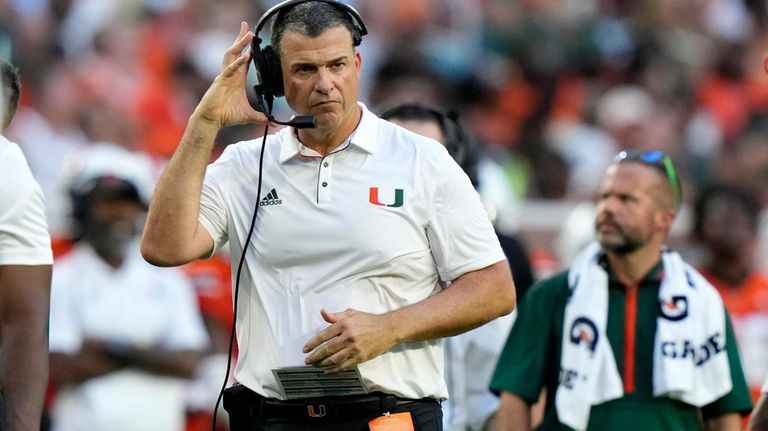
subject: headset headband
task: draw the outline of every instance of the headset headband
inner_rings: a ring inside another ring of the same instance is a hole
[[[361,37],[368,34],[367,28],[358,12],[350,5],[334,0],[286,0],[268,9],[260,18],[254,32],[260,43],[259,33],[273,15],[275,15],[281,10],[292,7],[299,4],[313,1],[330,4],[348,13],[352,18],[356,29]],[[355,44],[359,44],[359,40],[357,40]]]

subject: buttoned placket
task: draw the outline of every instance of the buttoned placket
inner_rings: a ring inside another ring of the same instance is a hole
[[[318,173],[317,194],[317,199],[318,203],[327,203],[331,201],[332,183],[331,184],[332,176],[332,170],[335,151],[327,155],[321,159]]]
[[[313,150],[305,146],[299,141],[300,147],[299,154],[301,157],[318,160],[319,158],[318,173],[316,187],[316,200],[318,204],[329,203],[332,197],[332,169],[336,154],[349,148],[351,141],[351,136],[336,149],[324,156],[322,156]],[[296,136],[298,141],[298,136]]]

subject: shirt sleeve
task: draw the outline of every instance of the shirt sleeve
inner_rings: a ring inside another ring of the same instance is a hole
[[[517,317],[498,361],[490,383],[490,390],[496,393],[505,392],[514,393],[530,403],[536,402],[546,381],[547,365],[558,359],[550,342],[557,332],[554,327],[556,323],[555,314],[564,302],[559,293],[566,282],[565,273],[534,285],[520,303]]]
[[[732,390],[726,395],[712,403],[702,408],[702,414],[705,419],[716,417],[724,414],[736,412],[741,413],[743,416],[749,414],[753,407],[750,393],[742,367],[730,316],[726,310],[726,348],[728,356],[733,386]]]
[[[504,255],[491,222],[478,194],[465,174],[443,148],[444,153],[437,160],[436,176],[439,182],[435,189],[435,194],[430,212],[427,233],[432,251],[441,279],[445,281],[451,281],[468,272],[484,268],[505,259]]]
[[[15,144],[5,141],[5,145],[0,153],[0,169],[6,179],[0,182],[0,265],[49,265],[53,263],[51,244],[45,213],[43,193],[39,185],[35,180],[21,151]]]
[[[212,237],[214,241],[212,255],[227,242],[229,221],[227,207],[227,196],[226,192],[228,180],[232,175],[233,162],[236,158],[236,150],[234,145],[229,145],[215,162],[208,166],[202,188],[201,195],[199,221]]]

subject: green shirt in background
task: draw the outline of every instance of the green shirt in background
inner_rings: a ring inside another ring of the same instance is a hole
[[[732,412],[748,414],[752,407],[752,403],[741,365],[729,316],[726,312],[726,346],[733,383],[731,392],[718,400],[700,409],[670,398],[653,398],[652,371],[654,339],[660,308],[658,300],[660,263],[637,285],[637,305],[634,359],[634,393],[625,393],[623,397],[591,407],[588,431],[618,430],[623,431],[689,431],[702,429],[701,418],[709,418]],[[541,282],[531,288],[519,306],[517,319],[501,355],[490,385],[492,391],[514,393],[530,403],[536,403],[543,387],[547,388],[545,416],[538,430],[571,430],[558,421],[555,408],[555,391],[558,385],[563,331],[564,309],[569,293],[566,272]],[[622,380],[625,376],[624,344],[626,287],[609,275],[609,307],[606,331]]]

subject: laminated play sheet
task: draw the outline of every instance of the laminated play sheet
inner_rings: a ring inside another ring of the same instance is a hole
[[[279,384],[286,400],[305,398],[346,395],[358,395],[367,393],[358,369],[349,370],[334,374],[327,373],[321,368],[310,366],[276,368],[272,370],[275,377]]]

